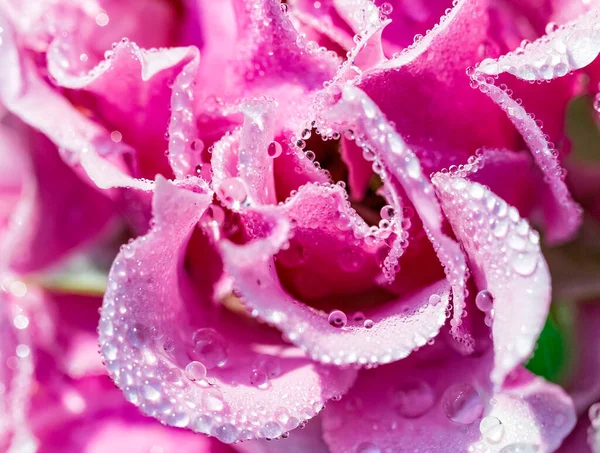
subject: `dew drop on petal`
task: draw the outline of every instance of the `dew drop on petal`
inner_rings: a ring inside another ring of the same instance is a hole
[[[382,219],[386,220],[390,220],[393,218],[395,211],[393,207],[389,205],[388,205],[381,207],[380,214]]]
[[[269,381],[268,375],[265,371],[257,369],[253,369],[250,374],[250,384],[256,387],[263,387],[267,385]]]
[[[538,261],[537,255],[534,253],[520,253],[514,255],[511,260],[511,264],[514,271],[520,275],[524,276],[528,276],[532,275],[535,271],[537,267]]]
[[[218,427],[214,430],[214,436],[218,438],[221,441],[225,443],[234,443],[237,439],[238,433],[238,429],[234,425],[230,424],[225,424]]]
[[[364,327],[368,329],[370,329],[374,326],[374,322],[370,319],[366,319],[363,324]]]
[[[236,177],[225,179],[219,186],[218,193],[221,200],[226,204],[237,208],[246,201],[247,197],[246,187],[241,179]]]
[[[276,141],[273,141],[269,143],[267,151],[268,152],[268,156],[272,158],[276,158],[280,156],[282,153],[282,148],[281,144]]]
[[[222,365],[226,362],[228,354],[228,344],[222,335],[212,328],[204,328],[196,330],[193,336],[194,352],[196,357],[208,370]]]
[[[189,379],[195,381],[199,381],[203,380],[206,376],[207,371],[205,366],[200,362],[196,361],[192,361],[186,366],[185,371],[186,374]]]
[[[337,328],[341,328],[347,325],[347,317],[345,313],[339,310],[334,310],[332,311],[331,311],[328,317],[328,321],[330,325]]]
[[[475,300],[476,305],[481,311],[486,312],[490,311],[493,307],[493,297],[491,293],[487,290],[482,290],[477,293]]]
[[[469,425],[478,419],[482,414],[484,407],[479,393],[470,385],[466,383],[461,383],[450,386],[444,393],[442,397],[442,407],[447,418],[456,423],[464,425]]]
[[[429,297],[429,303],[434,306],[436,306],[441,301],[441,297],[437,294],[434,294]]]
[[[421,416],[431,409],[435,402],[435,395],[430,385],[426,382],[422,380],[409,380],[400,384],[393,393],[392,400],[392,404],[396,412],[401,416],[407,418],[416,418]]]
[[[498,443],[502,439],[504,432],[504,427],[500,420],[496,417],[492,416],[485,416],[481,421],[479,426],[480,432],[485,439],[491,443]]]
[[[352,316],[353,321],[356,322],[363,322],[365,319],[365,314],[362,312],[355,312]]]

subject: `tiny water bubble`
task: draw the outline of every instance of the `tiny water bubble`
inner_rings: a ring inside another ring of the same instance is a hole
[[[328,317],[328,321],[330,325],[337,328],[341,328],[346,326],[347,322],[347,317],[345,313],[339,310],[335,310],[331,311]]]

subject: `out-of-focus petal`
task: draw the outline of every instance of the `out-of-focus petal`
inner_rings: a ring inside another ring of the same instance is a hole
[[[374,451],[424,450],[433,453],[439,453],[479,450],[497,453],[509,445],[524,444],[538,447],[541,451],[550,452],[557,448],[575,424],[576,418],[571,401],[561,388],[548,383],[522,369],[517,371],[510,385],[495,392],[488,376],[492,361],[489,353],[479,358],[461,356],[437,346],[427,348],[403,361],[371,370],[362,371],[352,390],[339,402],[332,404],[324,414],[324,437],[333,453],[369,451],[368,446]],[[461,411],[454,411],[452,404],[461,405]]]
[[[7,229],[0,239],[1,258],[0,266],[4,271],[8,270],[24,273],[38,271],[50,265],[54,264],[75,248],[88,242],[98,235],[115,216],[115,205],[107,196],[85,182],[61,159],[57,150],[44,136],[17,121],[13,121],[11,132],[5,125],[0,129],[0,133],[8,139],[2,144],[8,148],[4,151],[13,155],[21,161],[21,167],[14,176],[19,176],[22,184],[18,198],[18,203],[12,206],[12,213]],[[15,131],[21,132],[21,137],[15,136]]]

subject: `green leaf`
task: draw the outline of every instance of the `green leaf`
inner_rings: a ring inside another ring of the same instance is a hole
[[[570,359],[571,355],[570,352],[573,335],[573,315],[569,307],[571,304],[562,302],[553,304],[543,329],[539,337],[534,354],[525,367],[535,374],[544,378],[549,381],[558,383],[565,380],[571,367]]]

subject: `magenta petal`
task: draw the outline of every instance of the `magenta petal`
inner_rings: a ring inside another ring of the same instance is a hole
[[[3,67],[11,69],[0,73],[0,98],[7,109],[33,128],[40,130],[62,150],[64,158],[70,162],[79,163],[94,182],[101,188],[122,187],[134,187],[144,190],[151,190],[152,183],[131,178],[126,172],[121,156],[131,152],[130,148],[121,143],[115,143],[110,137],[108,132],[76,109],[63,97],[49,86],[37,73],[33,63],[27,56],[20,54],[13,29],[6,20],[0,18],[1,25],[4,31],[2,35],[3,42],[0,48],[0,57]]]
[[[99,328],[102,354],[110,374],[129,400],[140,406],[143,412],[169,424],[213,435],[227,443],[258,437],[278,437],[318,413],[327,399],[345,392],[353,379],[354,373],[313,364],[297,350],[285,345],[276,334],[263,326],[249,325],[245,319],[233,316],[215,307],[210,293],[197,295],[182,274],[182,260],[192,231],[210,202],[212,196],[199,184],[197,193],[158,179],[154,202],[155,225],[149,233],[124,248],[113,265]],[[192,381],[182,373],[193,358],[193,333],[199,327],[209,327],[218,331],[229,345],[218,349],[228,362],[223,366],[208,369],[209,386],[204,380]],[[281,369],[266,389],[252,384],[253,361],[271,355]],[[202,259],[207,271],[221,264],[209,254]],[[188,186],[200,183],[196,178],[182,183]]]
[[[239,291],[245,302],[259,317],[282,330],[289,340],[306,351],[314,359],[324,363],[333,363],[337,365],[356,364],[362,365],[384,363],[404,358],[412,351],[436,336],[445,321],[445,314],[449,299],[449,284],[443,279],[415,292],[376,308],[367,307],[365,314],[372,322],[367,328],[362,321],[356,325],[351,323],[340,329],[330,325],[327,313],[316,310],[298,301],[284,290],[276,273],[272,257],[290,239],[283,225],[274,229],[270,236],[252,241],[245,245],[223,242],[221,246],[226,271],[234,278],[234,288]],[[334,223],[339,222],[340,214],[350,215],[339,187],[329,188],[325,186],[307,185],[300,188],[297,195],[288,200],[283,208],[298,228],[318,229],[336,234],[352,234],[352,232],[340,232]],[[350,261],[361,252],[348,249],[335,252]],[[319,285],[319,282],[307,282],[306,285]],[[274,215],[282,215],[273,207]]]
[[[374,445],[382,451],[426,451],[432,453],[483,451],[497,453],[508,444],[525,443],[539,447],[541,452],[553,452],[574,426],[576,419],[571,401],[563,390],[521,369],[511,385],[495,392],[488,377],[490,360],[489,355],[480,358],[460,357],[448,350],[441,350],[435,346],[436,350],[424,350],[404,361],[361,372],[355,386],[340,402],[333,404],[324,414],[324,437],[332,453],[361,451],[359,446]],[[444,404],[448,399],[442,395],[454,384],[477,392],[469,401],[471,410],[456,418],[464,424],[451,421],[445,413]],[[401,396],[411,391],[409,400]],[[493,417],[483,422],[482,417]],[[490,424],[497,429],[489,429]]]
[[[22,169],[14,168],[21,176],[22,184],[17,205],[13,206],[13,213],[6,231],[0,240],[0,267],[22,273],[37,271],[54,264],[74,249],[90,241],[103,231],[107,224],[115,217],[115,206],[107,196],[81,179],[60,157],[57,148],[42,135],[14,120],[12,126],[20,131],[23,137],[19,142],[11,132],[0,128],[0,134],[10,139],[5,143],[7,150],[21,160]]]
[[[445,214],[469,258],[474,279],[480,291],[486,289],[493,295],[493,332],[495,356],[495,363],[491,378],[496,385],[500,385],[509,373],[532,354],[537,338],[543,327],[549,310],[551,289],[548,267],[540,250],[538,233],[531,229],[527,221],[521,218],[516,208],[510,206],[484,186],[461,178],[439,174],[434,177],[434,183]]]
[[[377,156],[377,163],[383,165],[384,170],[380,172],[384,181],[391,176],[398,181],[420,217],[452,287],[454,310],[454,318],[451,322],[454,334],[457,334],[465,306],[464,299],[467,269],[464,256],[456,241],[444,234],[442,230],[443,219],[439,203],[433,192],[433,188],[429,180],[423,173],[419,160],[385,118],[375,103],[358,88],[347,86],[343,90],[342,100],[329,112],[324,113],[325,121],[340,124],[348,123],[360,139],[364,141],[363,148],[370,148]],[[463,335],[457,335],[463,341]]]

